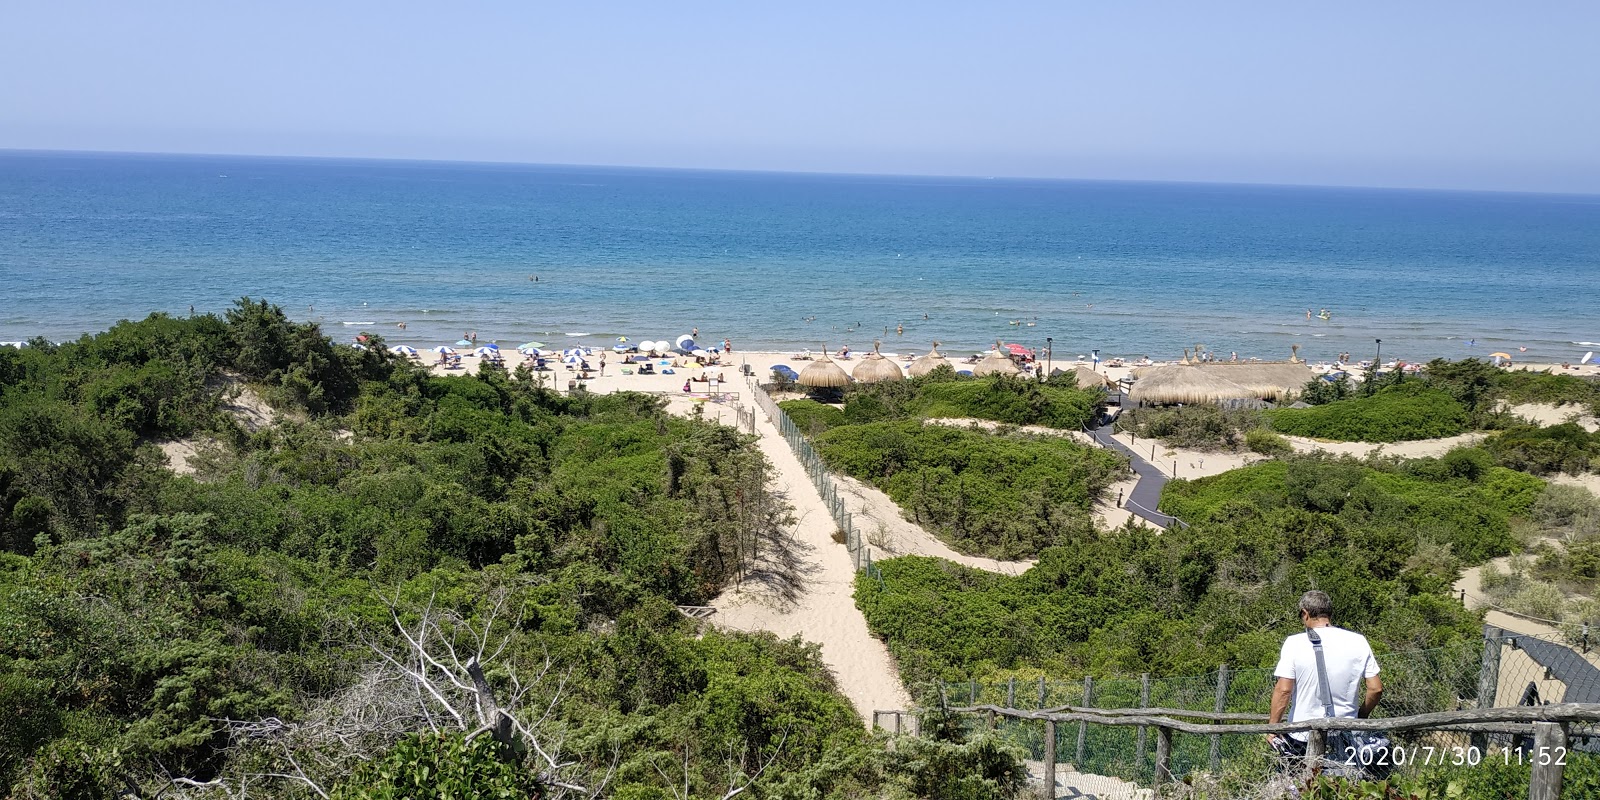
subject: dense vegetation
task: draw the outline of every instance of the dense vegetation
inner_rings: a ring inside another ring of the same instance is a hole
[[[1126,409],[1117,417],[1116,430],[1130,432],[1136,437],[1157,439],[1171,446],[1211,452],[1238,452],[1247,450],[1267,455],[1285,454],[1292,449],[1287,441],[1267,428],[1267,419],[1262,411],[1251,409],[1229,409],[1214,405],[1203,404],[1177,407],[1143,407]]]
[[[835,414],[822,409],[840,409],[810,400],[785,401],[782,406],[808,436],[839,425],[915,419],[982,419],[1014,425],[1034,425],[1074,431],[1091,423],[1104,404],[1104,391],[1078,388],[1071,378],[1045,383],[1014,376],[997,375],[984,377],[959,376],[947,365],[920,377],[899,381],[850,385],[844,392],[842,414]]]
[[[1580,474],[1588,471],[1600,461],[1600,433],[1591,433],[1575,423],[1568,422],[1546,427],[1524,425],[1511,428],[1489,437],[1482,445],[1500,464],[1510,468],[1538,475],[1558,473]]]
[[[1265,412],[1274,430],[1285,434],[1339,441],[1390,442],[1440,438],[1461,434],[1468,430],[1469,415],[1466,409],[1445,391],[1429,388],[1418,380],[1399,385],[1386,387],[1368,396],[1354,397],[1305,408],[1276,408]]]
[[[1528,513],[1543,491],[1543,481],[1494,466],[1481,451],[1464,451],[1441,459],[1367,463],[1304,457],[1267,462],[1206,479],[1170,483],[1162,506],[1193,524],[1158,533],[1137,527],[1079,537],[1042,553],[1038,567],[1018,578],[986,573],[927,558],[898,558],[879,563],[884,581],[859,580],[856,595],[872,629],[885,638],[911,681],[988,675],[1005,670],[1041,669],[1053,677],[1088,674],[1199,674],[1225,663],[1240,667],[1270,667],[1282,636],[1294,628],[1294,600],[1309,587],[1323,588],[1336,598],[1336,618],[1388,648],[1415,649],[1476,637],[1476,620],[1447,594],[1460,566],[1511,551],[1511,518]]]
[[[1114,454],[1075,443],[1065,437],[994,433],[912,421],[853,424],[829,430],[814,439],[818,450],[831,468],[875,485],[889,495],[910,518],[963,552],[1007,559],[1029,557],[1046,548],[1093,529],[1090,507],[1107,485],[1127,470],[1124,460]]]
[[[702,602],[781,539],[787,506],[767,491],[769,467],[748,439],[727,428],[669,415],[647,396],[560,396],[501,370],[441,379],[390,357],[376,339],[368,350],[340,347],[266,303],[243,301],[225,317],[151,318],[68,344],[0,350],[0,709],[0,785],[16,798],[109,798],[125,792],[222,796],[248,780],[252,796],[311,797],[313,783],[335,797],[469,796],[556,797],[562,782],[598,787],[618,797],[718,796],[749,781],[749,797],[907,796],[961,774],[993,797],[1014,789],[1014,758],[991,742],[916,744],[891,754],[870,738],[810,644],[697,629],[673,604]],[[260,392],[286,413],[278,424],[252,433],[224,411],[241,386]],[[182,436],[201,447],[198,475],[173,476],[153,442]],[[484,711],[484,698],[494,698],[510,716]]]

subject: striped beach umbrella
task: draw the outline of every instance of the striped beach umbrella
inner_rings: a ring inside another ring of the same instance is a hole
[[[405,345],[398,345],[388,348],[391,353],[411,356],[417,355],[418,351],[413,347]]]
[[[443,354],[454,354],[457,352],[454,348],[447,345],[440,345],[431,349],[432,352]]]

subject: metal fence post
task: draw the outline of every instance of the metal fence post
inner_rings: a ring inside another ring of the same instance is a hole
[[[1224,664],[1219,667],[1218,680],[1214,710],[1218,713],[1223,713],[1226,709],[1227,694],[1231,676],[1228,665]],[[1219,771],[1221,758],[1221,734],[1212,734],[1210,738],[1210,748],[1209,769],[1214,773]]]
[[[1075,755],[1075,763],[1078,770],[1082,772],[1086,754],[1086,745],[1088,725],[1087,721],[1080,721],[1078,731]],[[1093,705],[1093,677],[1087,675],[1084,679],[1083,690],[1084,688],[1083,706],[1090,709]]]
[[[1136,761],[1142,771],[1147,752],[1147,726],[1142,725],[1137,727]],[[1139,703],[1140,708],[1149,708],[1150,682],[1150,673],[1141,673],[1141,685]]]

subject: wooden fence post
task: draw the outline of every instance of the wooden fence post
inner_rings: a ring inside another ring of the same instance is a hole
[[[1137,727],[1137,738],[1136,761],[1142,771],[1147,753],[1147,726],[1141,725]],[[1141,673],[1141,686],[1139,704],[1140,709],[1149,707],[1150,679],[1150,673]]]
[[[1549,722],[1534,722],[1534,751],[1531,755],[1530,800],[1559,800],[1564,776],[1564,762],[1568,754],[1566,729],[1564,724]]]
[[[1231,674],[1227,664],[1222,664],[1219,669],[1214,711],[1222,714],[1226,708],[1227,693],[1230,682]],[[1210,735],[1209,770],[1215,774],[1220,769],[1221,751],[1221,734]]]
[[[1055,720],[1047,719],[1045,723],[1045,734],[1043,758],[1043,778],[1045,797],[1054,800],[1056,780],[1056,761],[1057,729]]]
[[[969,705],[976,705],[979,697],[979,688],[978,683],[975,679],[971,679],[969,687]]]
[[[1501,630],[1493,626],[1485,625],[1483,631],[1484,639],[1478,685],[1477,709],[1493,708],[1497,698],[1501,652]],[[1470,742],[1482,752],[1487,752],[1488,739],[1484,733],[1472,733]]]
[[[1088,726],[1087,721],[1080,721],[1078,731],[1075,754],[1075,766],[1079,771],[1083,771],[1083,765],[1086,759],[1086,742]],[[1083,707],[1092,708],[1093,700],[1093,676],[1085,676],[1084,681]]]
[[[1306,763],[1311,766],[1321,760],[1326,751],[1326,730],[1309,730],[1306,754]]]
[[[1171,769],[1172,730],[1163,726],[1159,726],[1155,729],[1157,734],[1156,753],[1156,761],[1153,785],[1158,787],[1173,780]]]

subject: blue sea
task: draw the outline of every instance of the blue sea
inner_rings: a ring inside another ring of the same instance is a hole
[[[1282,360],[1296,343],[1313,362],[1346,351],[1414,359],[1512,353],[1522,360],[1571,361],[1600,345],[1600,197],[1239,185],[822,175],[490,164],[12,151],[0,155],[0,340],[68,339],[151,313],[221,312],[240,296],[265,297],[345,342],[364,330],[416,346],[452,342],[470,329],[483,341],[605,345],[618,337],[666,339],[699,327],[703,339],[732,339],[736,349],[867,348],[882,338],[884,351],[922,351],[935,339],[957,354],[1001,340],[1039,347],[1052,336],[1056,353],[1176,358],[1198,342],[1221,354]]]

